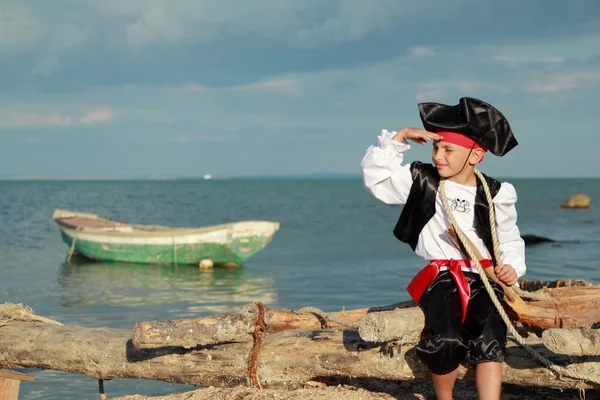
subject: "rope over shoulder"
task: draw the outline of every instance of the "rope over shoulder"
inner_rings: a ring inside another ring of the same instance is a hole
[[[522,346],[531,356],[556,373],[561,377],[564,376],[584,381],[600,384],[600,376],[580,373],[557,365],[533,349],[516,330],[509,318],[491,286],[487,277],[466,236],[459,227],[452,213],[445,191],[445,180],[441,179],[439,187],[439,191],[448,217],[458,237],[469,256],[475,263],[481,279],[492,301],[506,325],[508,330],[514,337],[518,344]],[[492,197],[489,188],[485,179],[480,171],[475,168],[475,173],[482,183],[487,201],[489,205],[489,217],[492,236],[494,256],[496,260],[502,260],[499,248],[499,243],[495,227],[496,221]]]

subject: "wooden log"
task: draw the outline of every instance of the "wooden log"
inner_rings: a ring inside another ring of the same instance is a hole
[[[251,342],[256,320],[256,303],[250,303],[242,308],[239,314],[229,314],[219,317],[165,321],[144,321],[136,323],[133,330],[133,343],[138,348],[157,348],[165,346],[180,346],[188,348],[201,344],[214,344],[228,341],[235,342]],[[544,289],[544,293],[553,297],[554,301],[526,301],[527,305],[531,313],[517,315],[509,309],[506,310],[512,320],[528,326],[544,329],[551,328],[590,328],[600,320],[600,286],[573,286]],[[404,302],[381,307],[367,308],[330,313],[330,315],[350,322],[361,323],[361,336],[366,340],[375,342],[402,339],[405,343],[414,342],[413,338],[420,333],[423,327],[422,313],[416,306],[398,314],[380,312],[382,311],[399,309],[415,304],[411,302]],[[328,322],[317,316],[309,313],[303,314],[283,309],[266,309],[264,319],[267,333],[274,333],[289,329],[317,329],[325,327],[342,328],[340,324]],[[394,322],[399,319],[400,323]]]
[[[186,348],[196,347],[200,344],[204,345],[228,342],[248,342],[253,340],[252,335],[255,329],[256,322],[259,312],[257,303],[251,303],[242,307],[237,314],[227,314],[221,317],[209,317],[197,319],[190,319],[167,321],[147,321],[138,322],[134,325],[132,339],[134,346],[138,348],[153,348],[167,346],[180,346]]]
[[[61,326],[27,322],[12,322],[0,329],[0,366],[51,369],[81,374],[101,379],[140,378],[206,386],[231,387],[248,384],[252,370],[263,388],[299,388],[307,382],[325,377],[355,377],[397,380],[406,380],[428,376],[426,370],[417,358],[413,346],[378,345],[362,341],[356,331],[336,329],[310,330],[289,330],[264,336],[254,370],[248,364],[252,343],[227,343],[188,349],[170,347],[158,349],[140,350],[132,346],[129,331],[104,328],[86,328],[75,326]],[[558,379],[549,371],[532,360],[524,351],[511,343],[507,348],[508,356],[503,366],[505,382],[521,385],[544,386],[554,388],[573,388],[579,383],[568,378]],[[569,364],[582,373],[596,373],[600,368],[600,360],[583,358]],[[539,341],[529,343],[557,363],[568,363],[570,358],[552,355]],[[460,366],[459,375],[461,379],[474,379],[473,371]],[[586,383],[586,389],[593,386]]]
[[[203,345],[227,342],[251,342],[257,316],[257,303],[249,303],[241,308],[238,314],[226,314],[222,316],[201,318],[164,321],[141,321],[134,324],[132,337],[134,346],[141,349],[146,348],[157,348],[167,346],[181,346],[187,348]],[[290,329],[317,329],[326,327],[335,328],[343,328],[344,326],[336,323],[327,321],[311,313],[299,313],[284,309],[266,309],[264,315],[264,321],[268,333],[274,333]],[[414,305],[413,301],[397,303],[387,306],[358,309],[329,313],[333,317],[357,323],[368,313],[384,310],[391,310]]]
[[[596,329],[548,329],[543,332],[542,338],[546,347],[555,353],[574,356],[589,356],[593,355],[600,356],[600,330]]]
[[[567,298],[567,288],[556,289],[556,299],[564,301],[560,303],[533,301],[528,304],[532,314],[525,314],[517,315],[508,308],[506,310],[513,322],[519,322],[530,327],[541,328],[591,328],[600,318],[600,295],[597,290],[590,291],[583,287],[573,293],[573,301]],[[422,311],[416,307],[399,310],[371,313],[367,314],[360,322],[359,333],[363,340],[371,342],[400,341],[400,343],[416,343],[424,326],[424,317]]]
[[[526,325],[543,329],[552,328],[590,328],[598,321],[600,321],[600,286],[576,286],[574,287],[561,287],[553,289],[544,289],[544,293],[550,294],[554,300],[552,301],[534,301],[528,302],[528,306],[532,310],[532,314],[516,315],[507,310],[507,312],[513,321],[520,322]]]
[[[362,339],[369,342],[399,341],[401,343],[416,343],[424,326],[424,315],[418,307],[413,308],[367,314],[361,321],[358,331]],[[507,310],[513,322],[517,321],[529,326],[542,329],[567,327],[572,328],[580,328],[587,332],[591,331],[598,332],[597,330],[585,329],[580,327],[591,327],[599,318],[598,306],[600,306],[600,298],[589,302],[591,309],[585,309],[581,303],[574,306],[560,304],[554,304],[547,302],[532,302],[529,306],[535,315],[516,315]],[[590,344],[584,344],[590,351],[594,351]],[[556,332],[562,332],[568,329],[556,329]],[[594,340],[595,336],[590,335],[588,340]],[[559,353],[563,355],[572,353]],[[600,347],[600,336],[598,344]]]
[[[139,350],[134,347],[131,340],[131,332],[127,330],[104,328],[89,328],[73,325],[54,325],[20,321],[10,323],[0,329],[0,367],[16,367],[49,369],[80,374],[100,379],[141,378],[177,383],[201,384],[207,386],[231,386],[247,384],[247,359],[253,343],[237,343],[224,346],[211,345],[197,348],[192,351],[177,347],[164,347],[159,349]]]
[[[424,315],[421,309],[417,307],[414,307],[405,309],[372,313],[368,314],[360,321],[360,325],[358,331],[361,338],[366,341],[375,343],[391,341],[397,341],[403,344],[413,343],[417,343],[424,326]]]

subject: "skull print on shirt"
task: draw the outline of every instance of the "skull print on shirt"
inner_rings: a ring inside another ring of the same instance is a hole
[[[459,212],[466,213],[470,212],[471,208],[471,204],[468,200],[456,198],[452,200],[450,210]]]

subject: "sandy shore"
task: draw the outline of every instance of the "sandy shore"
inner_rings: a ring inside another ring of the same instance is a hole
[[[370,385],[369,390],[346,385],[340,385],[336,387],[308,388],[292,390],[258,389],[245,387],[233,388],[217,388],[211,387],[188,392],[155,397],[136,395],[121,397],[113,400],[270,400],[410,400],[434,400],[435,396],[431,383],[426,381],[412,381],[408,382],[396,382],[374,383]],[[556,399],[569,400],[575,400],[584,399],[589,400],[600,399],[600,390],[588,390],[583,394],[576,390],[559,391],[535,387],[526,387],[511,385],[504,385],[502,397],[503,400],[552,400]],[[456,400],[477,399],[477,392],[474,382],[465,382],[461,381],[456,384],[454,395]]]

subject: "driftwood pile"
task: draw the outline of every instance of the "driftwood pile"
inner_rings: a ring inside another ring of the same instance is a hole
[[[195,385],[221,387],[252,386],[262,388],[299,389],[311,382],[326,382],[340,378],[394,380],[407,380],[426,377],[428,373],[416,356],[414,348],[423,327],[423,315],[418,307],[402,305],[343,311],[329,314],[358,324],[358,329],[349,329],[310,313],[300,313],[283,309],[270,309],[259,303],[249,303],[237,313],[195,319],[137,322],[132,331],[106,328],[90,328],[14,320],[0,327],[0,367],[42,368],[75,373],[99,379],[140,378]],[[558,364],[586,374],[600,375],[600,334],[597,328],[600,320],[600,285],[592,285],[584,281],[561,280],[552,282],[522,281],[521,288],[550,295],[551,301],[526,301],[532,312],[528,315],[511,315],[521,331],[527,334],[527,342],[543,355]],[[503,379],[506,383],[562,389],[599,388],[596,384],[561,378],[536,362],[519,346],[509,341]],[[459,369],[459,379],[474,380],[473,370],[465,366]]]

